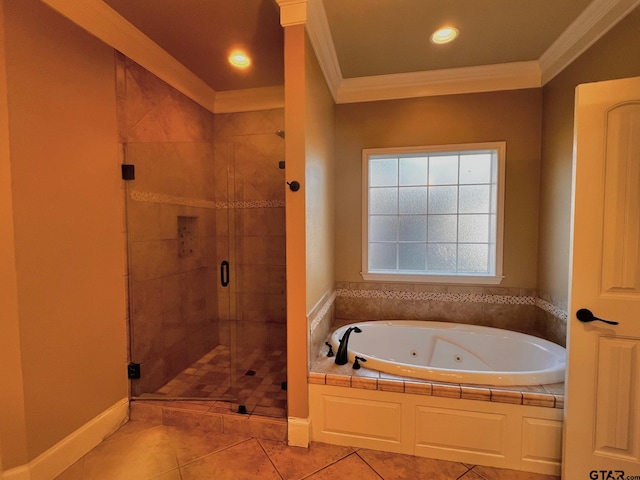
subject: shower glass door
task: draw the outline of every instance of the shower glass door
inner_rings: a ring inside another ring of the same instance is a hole
[[[284,139],[274,129],[268,133],[236,135],[234,130],[239,122],[236,116],[216,117],[218,131],[213,142],[168,143],[131,142],[124,145],[124,163],[135,167],[135,179],[125,181],[129,270],[130,340],[130,362],[139,365],[140,378],[130,380],[133,398],[213,400],[226,401],[232,411],[286,418],[286,320]],[[281,122],[282,111],[272,115]],[[256,113],[245,113],[246,118],[254,118]]]
[[[135,167],[135,179],[125,181],[128,250],[130,310],[130,362],[139,365],[140,378],[131,380],[132,396],[141,398],[232,400],[230,362],[230,292],[220,284],[221,262],[229,258],[229,211],[227,201],[227,164],[217,165],[214,158],[214,149],[211,143],[141,143],[124,144],[125,163]]]
[[[285,207],[284,144],[282,132],[227,136],[227,154],[229,159],[230,229],[230,261],[233,266],[231,283],[232,339],[231,374],[232,389],[236,399],[232,408],[254,414],[282,417],[286,417],[286,297],[285,252]]]

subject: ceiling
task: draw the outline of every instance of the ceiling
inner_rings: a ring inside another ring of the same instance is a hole
[[[398,73],[402,73],[537,60],[544,52],[586,7],[591,0],[539,0],[531,1],[497,0],[323,0],[325,10],[343,77],[347,78]],[[460,32],[458,39],[448,45],[435,45],[428,40],[432,32],[446,25],[456,26]]]
[[[307,0],[307,30],[334,98],[339,102],[360,101],[375,98],[398,98],[421,95],[529,87],[542,85],[634,8],[639,0]],[[282,85],[284,65],[284,34],[280,25],[279,4],[284,8],[301,0],[102,0],[217,92]],[[449,45],[430,44],[429,35],[443,25],[453,25],[460,30],[459,38]],[[245,71],[234,70],[227,62],[229,51],[242,46],[251,56],[254,64]]]
[[[279,9],[274,0],[103,0],[216,91],[222,91],[283,85],[284,58],[284,34],[279,19]],[[233,48],[243,48],[252,56],[252,67],[246,70],[233,69],[226,59]]]

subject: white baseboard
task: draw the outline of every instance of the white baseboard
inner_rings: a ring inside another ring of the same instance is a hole
[[[57,476],[96,446],[107,436],[112,433],[128,419],[129,405],[128,397],[120,400],[65,438],[27,464],[6,471],[0,475],[0,480],[51,480]]]
[[[310,439],[310,422],[309,418],[303,419],[304,418],[288,417],[288,445],[308,448]]]

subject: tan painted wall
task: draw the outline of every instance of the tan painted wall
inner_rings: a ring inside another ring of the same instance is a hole
[[[17,280],[16,271],[13,209],[10,154],[8,107],[3,100],[0,104],[0,301],[2,322],[0,322],[0,478],[3,470],[25,463],[27,458],[23,382],[21,362]],[[7,99],[7,88],[5,62],[4,3],[0,3],[0,98]]]
[[[541,89],[510,91],[337,105],[336,110],[336,215],[335,258],[336,281],[361,282],[361,152],[364,148],[500,141],[507,141],[504,258],[504,280],[501,286],[527,288],[536,288],[540,151]]]
[[[307,315],[326,292],[334,288],[334,205],[334,114],[335,105],[310,42],[307,37],[305,50],[306,54],[306,109],[305,130],[306,150],[305,154],[306,210],[307,282],[306,301]]]
[[[17,290],[27,447],[28,459],[32,459],[127,395],[124,275],[123,201],[117,145],[113,51],[35,0],[5,1],[6,58]],[[4,458],[6,468],[23,463],[24,457]],[[12,246],[3,234],[1,249]],[[12,208],[3,193],[3,209]]]
[[[569,259],[569,249],[573,139],[574,98],[576,85],[583,83],[640,75],[640,7],[636,9],[543,88],[543,116],[539,254],[538,287],[543,297],[561,308],[567,308]]]

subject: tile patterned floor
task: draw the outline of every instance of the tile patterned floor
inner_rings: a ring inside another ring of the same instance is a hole
[[[55,479],[58,480],[194,480],[217,479],[316,480],[355,479],[366,480],[557,480],[559,477],[451,462],[312,442],[309,449],[288,446],[285,442],[267,440],[234,434],[212,433],[194,429],[130,421]]]
[[[286,417],[286,391],[281,387],[286,380],[286,350],[238,352],[238,361],[232,365],[229,346],[219,345],[158,390],[153,394],[179,398],[220,399],[232,401],[230,409],[240,404],[244,405],[249,413],[259,410],[261,414],[279,417]],[[230,373],[232,369],[237,373],[231,378]]]

